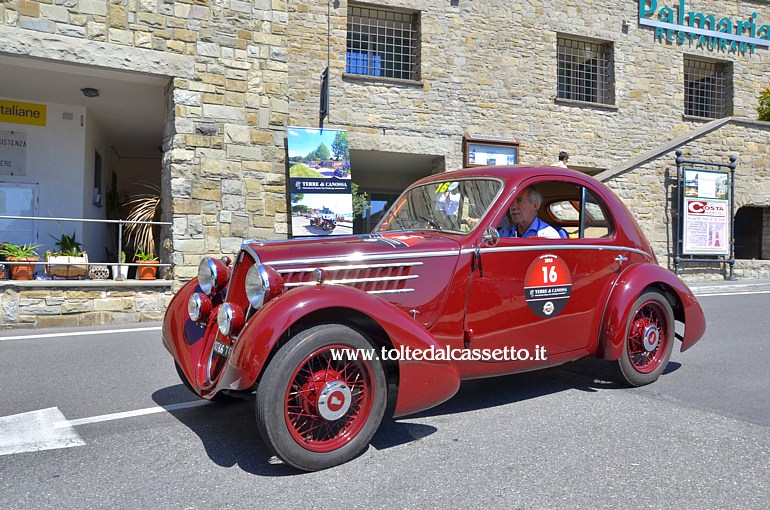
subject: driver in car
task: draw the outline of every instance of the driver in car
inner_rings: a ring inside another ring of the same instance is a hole
[[[537,215],[539,208],[542,203],[542,196],[533,186],[529,186],[518,194],[509,207],[509,214],[513,223],[503,229],[500,233],[501,237],[520,237],[567,238],[567,233],[562,229],[557,229],[540,219]]]

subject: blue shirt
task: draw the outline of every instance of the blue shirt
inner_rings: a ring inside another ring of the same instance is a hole
[[[521,237],[525,238],[530,237],[555,238],[567,238],[567,233],[562,229],[556,229],[540,219],[539,217],[535,217],[535,218],[523,235],[519,236],[516,224],[512,224],[505,228],[501,233],[501,237]]]

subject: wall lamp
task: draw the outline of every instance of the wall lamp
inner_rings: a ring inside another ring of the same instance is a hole
[[[92,98],[98,97],[100,94],[98,89],[88,87],[86,88],[82,88],[81,91],[85,97]]]

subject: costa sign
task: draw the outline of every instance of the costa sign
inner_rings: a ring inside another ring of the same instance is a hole
[[[713,216],[724,216],[726,213],[726,205],[727,204],[694,200],[687,201],[687,209],[689,213],[693,214]]]

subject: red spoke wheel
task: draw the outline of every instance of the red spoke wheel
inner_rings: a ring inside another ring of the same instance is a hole
[[[347,356],[336,357],[349,349],[361,353],[375,349],[363,335],[346,326],[333,324],[316,326],[296,335],[278,351],[266,369],[258,387],[256,404],[257,422],[263,438],[281,459],[292,466],[305,470],[320,470],[343,463],[359,454],[368,444],[383,418],[386,401],[386,381],[380,361],[354,360]]]
[[[657,292],[646,292],[635,301],[627,323],[624,350],[619,360],[619,366],[623,377],[627,383],[633,386],[641,386],[655,381],[665,369],[671,356],[674,340],[674,322],[673,311],[670,304],[666,298]]]

